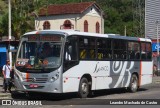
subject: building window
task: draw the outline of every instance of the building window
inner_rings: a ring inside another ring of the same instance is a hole
[[[84,32],[88,32],[88,21],[86,19],[84,22]]]
[[[96,33],[100,33],[100,27],[99,22],[96,22]]]
[[[69,20],[65,20],[64,24],[63,25],[64,28],[62,29],[71,29],[72,27],[72,25],[70,21]]]
[[[43,29],[46,30],[46,29],[50,29],[50,25],[49,21],[45,21],[43,25]]]

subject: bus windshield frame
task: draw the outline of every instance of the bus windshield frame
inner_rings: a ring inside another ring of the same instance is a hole
[[[17,56],[15,66],[19,71],[24,72],[42,72],[46,73],[47,72],[51,72],[60,67],[62,63],[62,53],[64,36],[59,34],[34,34],[32,35],[26,35],[22,37],[17,54]]]

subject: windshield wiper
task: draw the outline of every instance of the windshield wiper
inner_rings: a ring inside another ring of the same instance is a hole
[[[28,72],[43,72],[42,69],[27,69]]]
[[[15,67],[21,71],[26,71],[26,70],[25,66],[17,66]]]

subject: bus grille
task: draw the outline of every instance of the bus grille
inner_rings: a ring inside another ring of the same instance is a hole
[[[48,80],[48,78],[25,78],[24,81],[27,82],[42,83],[46,83]]]
[[[41,89],[45,86],[39,86],[35,88],[32,88],[28,85],[24,85],[26,89]]]

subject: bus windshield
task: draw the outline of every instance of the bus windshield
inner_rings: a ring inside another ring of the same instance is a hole
[[[21,71],[26,71],[27,69],[34,70],[42,70],[43,68],[43,71],[49,69],[51,70],[59,67],[60,65],[61,59],[60,61],[62,42],[62,36],[58,35],[28,35],[23,37],[20,45],[19,50],[17,54],[16,68],[20,70]]]

